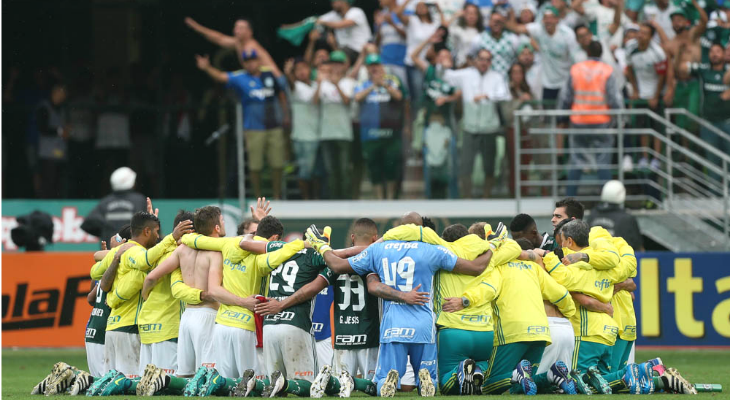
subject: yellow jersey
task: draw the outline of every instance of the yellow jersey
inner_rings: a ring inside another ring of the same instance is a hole
[[[107,298],[107,303],[111,309],[107,324],[107,332],[137,325],[142,303],[141,291],[147,272],[156,266],[163,256],[174,251],[176,244],[172,235],[168,235],[159,243],[148,250],[137,242],[131,241],[129,242],[137,245],[128,249],[121,257],[116,277]]]
[[[196,305],[202,303],[201,294],[203,290],[191,287],[184,283],[182,272],[178,266],[170,275],[170,288],[173,297],[187,304]]]
[[[442,328],[450,328],[474,331],[493,331],[493,325],[491,304],[486,303],[451,313],[442,312],[441,308],[444,299],[450,297],[459,297],[472,285],[478,284],[481,280],[477,277],[441,270],[435,275],[434,296],[434,311],[437,317],[436,325]],[[389,230],[383,235],[383,240],[420,241],[445,247],[460,257],[469,260],[473,260],[492,248],[488,242],[473,234],[467,235],[453,242],[444,241],[434,230],[411,224],[405,224]],[[500,265],[518,258],[521,252],[520,246],[514,241],[507,238],[500,248],[493,251],[493,256],[483,275],[496,265]]]
[[[223,257],[222,286],[231,293],[242,298],[257,294],[265,294],[267,289],[267,277],[281,264],[286,261],[304,248],[304,241],[296,240],[286,244],[280,249],[269,253],[257,255],[241,249],[239,245],[241,237],[227,238],[215,238],[194,234],[187,234],[182,237],[182,243],[194,249],[216,251],[220,251]],[[255,324],[253,312],[243,307],[221,303],[216,318],[216,323],[251,331],[255,331]],[[255,240],[267,241],[266,239],[255,236]]]
[[[91,279],[97,281],[101,279],[106,271],[108,269],[121,246],[118,246],[108,251],[104,258],[100,261],[96,262],[91,268],[90,273]]]
[[[574,315],[576,310],[573,300],[568,291],[545,272],[541,266],[533,262],[516,260],[495,267],[482,277],[481,282],[468,290],[463,294],[471,303],[469,308],[492,301],[494,316],[494,346],[518,342],[546,341],[547,346],[552,342],[543,300],[547,300],[558,307],[566,318]]]
[[[138,321],[140,340],[142,344],[148,344],[161,342],[178,337],[179,326],[180,318],[184,309],[184,305],[172,296],[171,285],[171,275],[168,274],[158,280],[156,284],[149,294],[148,299],[144,301],[139,314]],[[159,259],[158,264],[172,254],[172,250]]]

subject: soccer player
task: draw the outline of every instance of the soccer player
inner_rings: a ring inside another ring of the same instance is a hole
[[[178,369],[176,375],[182,377],[191,377],[201,365],[214,366],[213,343],[211,339],[219,304],[210,297],[207,285],[210,265],[222,265],[222,256],[220,252],[210,251],[198,251],[186,246],[178,246],[176,250],[155,269],[148,274],[144,284],[142,294],[145,299],[151,298],[156,290],[169,288],[173,298],[185,303],[185,309],[180,319],[177,346]],[[212,237],[225,237],[225,226],[223,217],[219,208],[214,206],[205,206],[194,211],[193,218],[197,233]]]
[[[509,230],[514,240],[524,238],[530,241],[534,247],[549,251],[553,251],[559,247],[554,238],[550,233],[546,232],[541,235],[538,232],[536,223],[530,215],[526,214],[519,214],[513,218],[510,224]]]
[[[564,315],[571,316],[575,313],[574,303],[567,290],[548,275],[537,262],[541,262],[540,257],[529,251],[529,257],[536,261],[513,261],[494,267],[482,277],[481,284],[472,286],[459,297],[447,298],[443,305],[443,312],[454,312],[488,302],[493,302],[495,321],[494,345],[482,392],[488,394],[500,394],[509,389],[511,393],[533,395],[539,391],[549,391],[555,385],[565,394],[576,394],[575,385],[567,367],[562,361],[555,362],[546,373],[532,376],[532,370],[540,364],[544,348],[551,340],[548,323],[543,304],[543,297],[557,306]]]
[[[258,255],[242,250],[240,246],[240,238],[212,238],[199,235],[185,235],[182,239],[182,243],[195,249],[221,251],[223,258],[223,265],[210,265],[208,288],[209,294],[220,303],[212,339],[217,345],[215,360],[217,373],[228,378],[239,378],[249,369],[257,370],[255,325],[253,312],[254,306],[260,301],[254,297],[266,292],[268,275],[284,262],[304,248],[303,242],[299,240],[286,244],[279,250],[270,253]],[[271,215],[260,220],[255,239],[263,241],[279,240],[283,234],[283,226],[279,220]]]
[[[562,221],[569,218],[570,220],[577,219],[582,220],[584,215],[584,205],[573,198],[569,197],[556,202],[551,221],[554,228]]]
[[[431,292],[433,276],[440,269],[476,276],[483,272],[492,256],[490,251],[473,261],[461,259],[443,247],[419,242],[387,241],[374,244],[357,256],[346,259],[340,258],[332,252],[328,238],[318,232],[317,227],[311,226],[307,233],[307,238],[322,255],[330,269],[337,273],[356,273],[360,275],[377,274],[383,285],[394,291],[409,292],[419,287],[426,293]],[[377,391],[380,396],[393,397],[399,382],[399,377],[405,373],[408,355],[417,372],[416,382],[422,396],[434,396],[436,388],[433,382],[437,382],[437,355],[433,308],[430,298],[428,303],[419,306],[400,303],[398,296],[386,296],[381,293],[385,298],[381,326],[380,352],[374,380],[377,384]]]

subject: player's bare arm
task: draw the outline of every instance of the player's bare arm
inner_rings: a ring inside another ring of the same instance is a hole
[[[255,305],[259,303],[259,300],[254,297],[254,295],[244,298],[238,297],[222,287],[222,264],[218,265],[211,265],[210,267],[208,283],[208,291],[210,296],[217,301],[222,304],[233,306],[239,306],[254,311]]]
[[[367,281],[368,293],[387,300],[400,302],[411,305],[424,305],[428,303],[429,299],[429,292],[419,292],[421,284],[418,285],[408,292],[399,291],[386,285],[381,282],[379,276],[375,274],[369,274],[366,279]]]
[[[454,267],[453,272],[461,274],[473,276],[477,276],[481,274],[486,268],[488,266],[492,256],[493,255],[491,249],[478,257],[474,261],[466,260],[461,258],[457,258],[456,264]]]
[[[255,312],[263,316],[277,314],[282,311],[293,306],[300,304],[315,297],[319,293],[328,286],[328,282],[322,276],[318,276],[315,280],[307,284],[285,299],[281,301],[272,298],[268,298],[268,302],[262,303],[258,303],[255,307]]]
[[[185,20],[185,24],[192,29],[203,36],[209,41],[221,47],[235,49],[237,44],[237,40],[232,36],[226,35],[222,33],[206,27],[200,24],[191,18],[186,16]]]
[[[118,250],[113,259],[108,269],[106,270],[99,283],[99,285],[104,292],[109,292],[111,289],[114,281],[116,277],[116,273],[120,263],[121,257],[128,249],[136,245],[132,243],[126,243]]]
[[[614,293],[624,290],[624,291],[633,292],[637,289],[637,286],[631,277],[622,282],[618,283],[614,285]]]
[[[596,299],[587,295],[580,293],[570,292],[571,296],[573,297],[574,301],[588,310],[594,312],[605,313],[613,317],[613,308],[610,303],[603,303]]]
[[[94,284],[93,284],[91,289],[87,296],[87,303],[93,307],[95,305],[98,283]]]

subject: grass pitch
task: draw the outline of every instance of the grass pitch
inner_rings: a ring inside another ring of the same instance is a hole
[[[85,353],[83,349],[55,350],[20,350],[2,349],[2,380],[1,393],[3,398],[39,400],[41,397],[28,395],[32,388],[49,373],[53,364],[58,361],[64,361],[81,369],[87,369]],[[718,383],[723,385],[724,393],[701,393],[695,398],[700,399],[730,399],[730,350],[646,350],[637,352],[637,360],[645,360],[657,356],[661,357],[665,364],[677,368],[691,383]],[[411,393],[399,393],[398,397],[403,399],[419,397]],[[564,397],[555,395],[540,395],[541,399],[558,399]],[[177,397],[171,396],[158,396],[154,399],[172,399]],[[630,395],[613,395],[612,398],[624,398]],[[657,394],[657,396],[671,396],[666,394]],[[357,393],[358,397],[366,395]],[[446,399],[446,396],[438,396]],[[447,397],[455,399],[458,397]],[[126,398],[132,396],[122,396]]]

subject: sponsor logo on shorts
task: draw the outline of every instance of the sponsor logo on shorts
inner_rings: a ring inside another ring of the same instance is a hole
[[[487,315],[465,315],[461,316],[461,321],[468,323],[477,324],[481,324],[488,325],[491,319],[491,316]]]
[[[415,337],[415,328],[389,328],[385,330],[383,337],[384,339],[393,338],[411,339]]]
[[[336,335],[335,340],[335,344],[346,345],[352,345],[365,344],[367,341],[367,335],[362,334],[360,335]]]
[[[528,334],[532,334],[536,335],[541,334],[549,334],[549,327],[545,326],[528,326],[527,331]]]
[[[600,290],[608,289],[611,285],[610,281],[607,279],[602,279],[604,280],[596,281],[595,280],[594,286]]]

